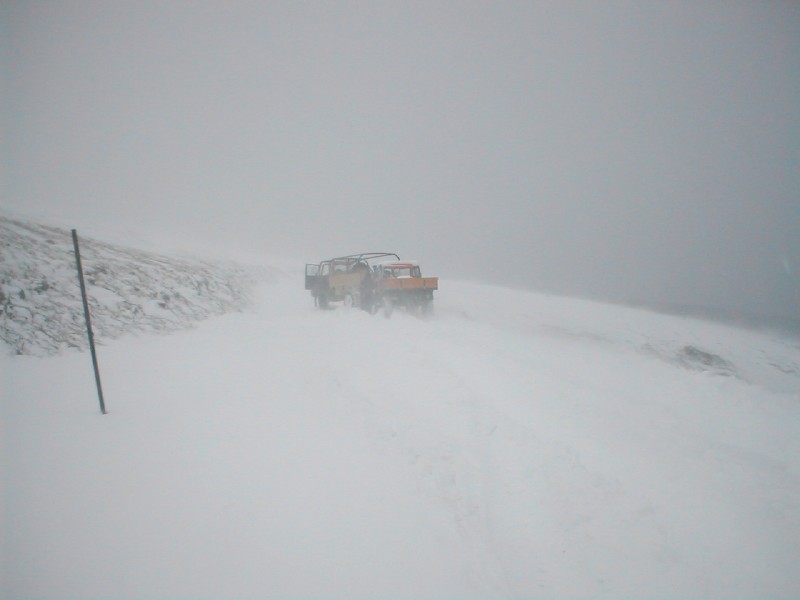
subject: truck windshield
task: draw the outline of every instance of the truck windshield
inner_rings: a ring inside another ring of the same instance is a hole
[[[420,268],[417,266],[412,266],[408,267],[393,267],[390,269],[386,269],[386,275],[396,278],[403,277],[420,277]]]

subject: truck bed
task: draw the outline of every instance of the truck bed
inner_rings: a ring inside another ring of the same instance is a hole
[[[379,287],[388,290],[425,289],[438,290],[438,277],[399,277],[401,278],[385,279],[380,281]]]

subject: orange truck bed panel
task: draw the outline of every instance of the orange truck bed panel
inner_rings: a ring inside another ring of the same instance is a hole
[[[438,290],[438,277],[406,277],[404,278],[388,279],[382,280],[380,284],[383,288],[392,290],[409,289],[427,289]]]

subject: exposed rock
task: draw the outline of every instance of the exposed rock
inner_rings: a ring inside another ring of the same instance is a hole
[[[677,354],[677,360],[683,366],[695,370],[714,373],[720,375],[733,376],[737,375],[735,366],[729,361],[715,354],[703,350],[692,345],[687,345],[680,349]]]

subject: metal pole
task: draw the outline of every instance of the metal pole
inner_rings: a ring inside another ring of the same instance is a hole
[[[82,298],[88,337],[95,377],[101,412],[103,415],[107,414],[104,401],[95,346],[87,295],[80,255],[77,232],[72,228],[72,235]]]

